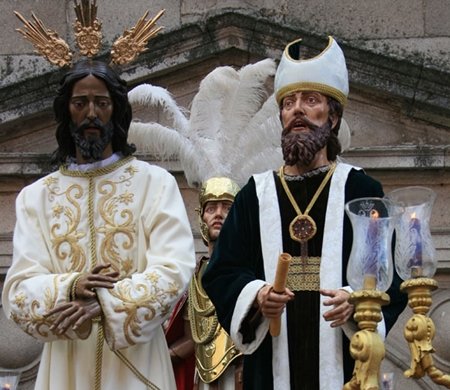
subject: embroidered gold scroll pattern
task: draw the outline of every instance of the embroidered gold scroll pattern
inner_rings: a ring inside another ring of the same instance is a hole
[[[70,260],[66,267],[66,271],[73,272],[80,272],[85,269],[86,263],[86,256],[85,252],[79,244],[79,242],[86,234],[78,230],[81,213],[81,208],[78,200],[82,198],[84,194],[83,189],[79,184],[72,184],[65,190],[61,190],[58,185],[58,179],[52,176],[43,180],[49,192],[48,199],[52,204],[53,218],[50,229],[52,247],[55,252],[56,257],[61,261]],[[61,202],[56,201],[60,198]]]
[[[120,193],[118,193],[122,183],[129,188],[132,179],[138,170],[134,166],[130,165],[125,170],[125,174],[120,176],[118,181],[106,180],[102,180],[98,186],[98,191],[101,196],[98,205],[99,212],[103,222],[98,228],[97,231],[103,238],[100,245],[100,255],[103,263],[111,263],[113,270],[120,272],[121,277],[126,277],[131,275],[135,270],[135,265],[131,256],[124,257],[121,249],[130,253],[135,243],[136,226],[134,215],[131,209],[125,207],[134,203],[134,194],[126,189]]]
[[[44,289],[43,294],[42,301],[35,299],[28,304],[30,298],[23,292],[16,293],[13,303],[17,306],[18,310],[13,311],[10,318],[27,333],[33,336],[38,335],[45,338],[49,336],[49,332],[48,328],[51,326],[54,319],[57,315],[50,317],[45,317],[44,314],[54,308],[57,302],[58,293],[57,295],[59,281],[60,283],[64,282],[67,278],[67,274],[62,276],[55,276],[53,279],[53,288],[48,287]]]
[[[320,288],[320,265],[321,257],[306,257],[306,262],[303,262],[301,257],[292,257],[292,259],[289,268],[286,287],[293,291],[318,291]]]
[[[180,286],[176,283],[168,283],[167,287],[163,288],[160,284],[161,275],[155,272],[144,274],[149,283],[140,283],[133,286],[129,279],[125,279],[118,283],[114,289],[109,291],[110,294],[122,302],[113,309],[117,313],[125,313],[126,317],[123,326],[124,335],[127,341],[131,346],[137,343],[133,340],[140,337],[142,333],[141,325],[142,321],[141,318],[147,322],[152,320],[158,315],[163,318],[169,311],[171,307],[168,298],[172,302],[174,297],[177,297],[180,293]]]

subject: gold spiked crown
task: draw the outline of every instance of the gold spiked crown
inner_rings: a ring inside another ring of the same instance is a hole
[[[62,67],[71,65],[73,54],[68,44],[59,36],[57,32],[46,27],[43,22],[32,12],[32,20],[26,20],[19,12],[14,11],[15,15],[23,22],[25,28],[16,30],[33,44],[38,54],[46,58],[51,64]],[[154,25],[166,10],[161,10],[156,16],[148,20],[148,11],[139,19],[135,26],[123,33],[113,44],[111,50],[111,62],[118,65],[126,64],[136,59],[139,54],[147,50],[146,46],[149,40],[155,36],[162,28]],[[102,38],[101,23],[97,17],[97,7],[96,0],[74,0],[74,6],[76,17],[74,28],[76,44],[82,56],[93,57],[100,51]]]

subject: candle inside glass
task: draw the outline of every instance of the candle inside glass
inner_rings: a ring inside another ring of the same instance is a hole
[[[412,255],[409,260],[407,266],[410,268],[412,277],[418,277],[422,275],[422,248],[421,225],[420,220],[417,218],[415,212],[411,216],[409,227],[409,233],[410,235]]]
[[[378,274],[377,266],[379,259],[382,254],[383,248],[381,248],[381,241],[378,236],[379,232],[377,222],[378,224],[379,213],[374,209],[370,211],[370,217],[366,241],[366,244],[368,247],[367,253],[368,255],[365,260],[363,270],[364,274],[363,289],[375,289],[377,282],[377,272]]]
[[[20,373],[5,371],[0,371],[0,390],[13,390],[17,388],[18,386],[19,381],[20,377]]]
[[[381,390],[394,390],[394,373],[390,372],[388,373],[383,373],[381,379]]]

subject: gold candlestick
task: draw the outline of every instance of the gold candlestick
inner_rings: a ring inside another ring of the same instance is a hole
[[[360,330],[353,335],[350,341],[350,353],[355,362],[352,378],[344,385],[343,390],[379,390],[380,369],[381,363],[385,355],[385,347],[382,339],[377,330],[377,325],[382,319],[381,307],[389,303],[390,298],[386,291],[392,283],[393,267],[391,248],[394,225],[400,214],[401,210],[394,204],[388,200],[380,198],[359,198],[346,203],[345,209],[352,225],[353,235],[352,247],[347,268],[347,281],[354,291],[348,301],[353,304],[355,308],[354,319],[358,324]]]
[[[450,389],[450,375],[446,375],[434,366],[432,355],[435,351],[432,345],[432,341],[435,334],[435,327],[432,320],[427,314],[431,306],[432,302],[431,292],[438,287],[437,282],[430,278],[420,277],[413,279],[408,279],[401,284],[400,289],[408,293],[408,305],[412,308],[414,314],[406,323],[404,329],[404,336],[408,343],[411,354],[411,364],[409,369],[404,372],[405,377],[420,378],[427,375],[436,383]]]
[[[377,323],[381,321],[382,317],[381,312],[381,306],[390,303],[390,298],[386,293],[375,289],[374,280],[371,276],[364,278],[364,284],[363,289],[352,293],[350,297],[349,302],[355,305],[355,310],[354,319],[358,322],[358,326],[361,330],[355,333],[352,337],[350,343],[350,351],[351,355],[355,361],[355,366],[351,380],[344,385],[343,390],[379,390],[379,376],[381,363],[385,355],[385,347],[383,341],[377,331]]]
[[[433,362],[432,354],[434,350],[432,343],[435,333],[435,325],[427,314],[432,304],[431,292],[438,288],[437,283],[433,278],[437,268],[436,256],[430,228],[431,210],[437,195],[431,189],[419,186],[396,189],[385,196],[397,203],[404,211],[395,228],[397,236],[395,254],[398,275],[405,281],[401,284],[400,289],[408,294],[408,304],[414,313],[404,326],[404,334],[409,346],[411,354],[411,364],[409,369],[404,372],[405,377],[420,378],[427,375],[436,383],[450,389],[450,375],[446,375],[436,368]]]

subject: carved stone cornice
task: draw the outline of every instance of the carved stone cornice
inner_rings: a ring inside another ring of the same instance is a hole
[[[424,169],[441,170],[450,170],[450,144],[442,146],[428,145],[410,145],[382,147],[365,147],[351,148],[343,154],[344,159],[355,165],[372,170],[387,170],[391,169],[398,170]]]
[[[184,68],[209,58],[215,58],[228,51],[238,52],[244,63],[267,57],[278,58],[286,43],[300,36],[308,39],[309,46],[305,46],[305,51],[314,51],[323,47],[327,37],[316,37],[305,31],[291,29],[271,21],[231,12],[208,18],[202,23],[187,25],[160,35],[152,40],[151,49],[123,71],[123,76],[131,87],[145,80],[176,70]],[[445,70],[435,69],[374,52],[355,42],[339,41],[345,53],[350,76],[351,90],[364,90],[374,96],[393,98],[397,100],[397,106],[407,117],[421,119],[434,124],[450,128],[450,74]],[[0,142],[14,135],[12,122],[39,112],[48,111],[51,107],[54,95],[64,71],[57,70],[40,76],[0,88]]]
[[[343,158],[347,161],[355,165],[360,166],[372,171],[387,170],[401,170],[410,171],[414,173],[416,169],[425,169],[441,171],[445,171],[450,170],[450,145],[443,146],[417,145],[409,146],[387,147],[368,147],[352,148],[344,153]],[[52,170],[49,164],[51,155],[47,154],[33,153],[14,153],[0,152],[0,176],[19,176],[23,177],[44,175]],[[140,159],[163,167],[172,172],[182,172],[182,168],[179,160],[166,160],[162,161],[149,154],[139,153],[135,155]]]

